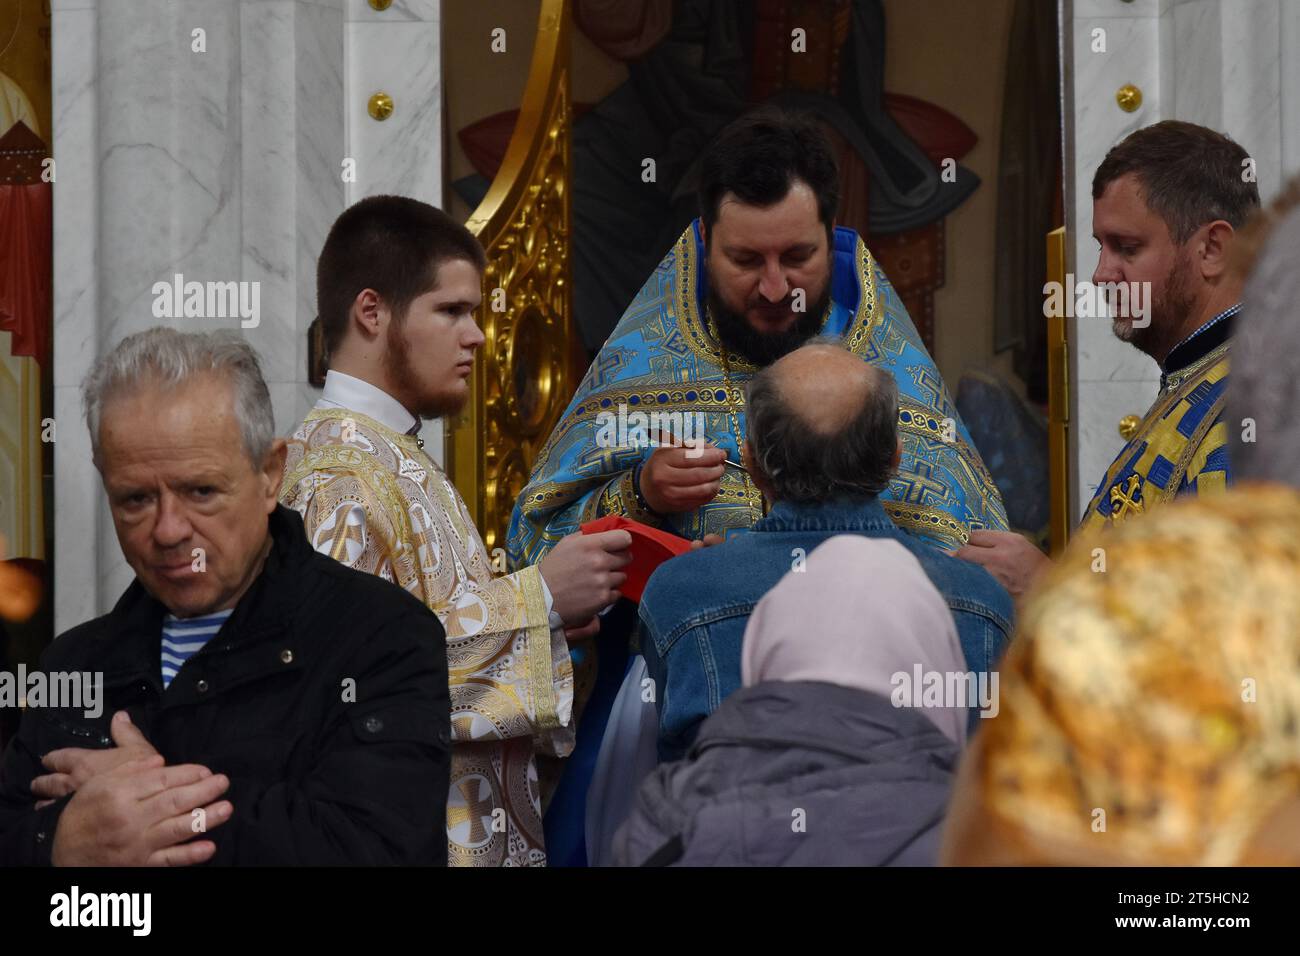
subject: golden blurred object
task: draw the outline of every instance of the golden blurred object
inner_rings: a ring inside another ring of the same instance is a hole
[[[1121,437],[1126,441],[1130,440],[1136,432],[1141,422],[1140,416],[1130,414],[1122,417],[1118,424],[1118,431]]]
[[[1116,92],[1116,100],[1121,109],[1130,113],[1135,112],[1142,104],[1143,96],[1140,88],[1132,84],[1125,84]]]
[[[388,9],[391,5],[392,0],[369,0],[369,3],[372,8],[377,11],[383,11]]]
[[[1300,492],[1285,486],[1257,484],[1214,495],[1181,497],[1136,519],[1081,534],[1036,586],[1018,614],[1016,638],[1000,663],[1000,711],[976,736],[977,763],[961,772],[950,813],[964,830],[949,841],[954,848],[993,828],[1017,864],[1227,866],[1255,858],[1296,865],[1300,753],[1300,590],[1293,586],[1300,573]],[[964,861],[988,866],[989,857],[980,846]],[[1103,546],[1110,573],[1097,573],[1098,546]],[[1291,840],[1285,848],[1258,839],[1260,834]]]
[[[39,606],[42,594],[42,585],[37,577],[24,569],[0,560],[0,618],[13,622],[21,622],[31,617]]]
[[[372,95],[368,103],[368,111],[370,116],[377,121],[383,121],[390,117],[394,110],[394,101],[390,95],[381,91]]]

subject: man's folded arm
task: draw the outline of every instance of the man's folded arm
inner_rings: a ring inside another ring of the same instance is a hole
[[[54,833],[61,813],[70,797],[62,798],[39,810],[34,808],[39,798],[32,795],[30,785],[34,778],[48,772],[41,765],[40,756],[32,750],[30,741],[35,718],[33,714],[25,713],[19,731],[6,749],[0,767],[0,867],[50,865]]]
[[[36,723],[40,716],[33,710],[26,710],[22,716],[18,732],[6,748],[0,761],[0,866],[50,866],[53,840],[60,816],[70,797],[64,797],[37,811],[34,806],[40,799],[32,794],[30,788],[32,780],[49,772],[41,763],[42,754],[36,751]],[[57,641],[44,651],[37,666],[42,673],[75,669],[71,663],[54,658],[55,653],[63,648]]]
[[[231,819],[210,833],[218,848],[212,863],[242,865],[446,864],[445,812],[450,775],[450,721],[445,647],[439,625],[425,614],[409,613],[367,637],[346,672],[339,675],[339,701],[328,719],[318,763],[301,783],[271,782],[230,774],[231,785],[224,797],[234,805]],[[355,678],[356,702],[344,701],[344,679]]]

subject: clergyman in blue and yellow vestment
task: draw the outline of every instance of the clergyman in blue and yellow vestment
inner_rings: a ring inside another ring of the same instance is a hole
[[[751,526],[763,513],[762,497],[744,469],[727,467],[716,499],[695,511],[661,517],[639,507],[632,484],[635,467],[650,449],[615,445],[597,439],[600,425],[621,410],[680,413],[703,422],[704,437],[738,463],[745,432],[744,388],[756,366],[722,346],[706,319],[707,274],[698,219],[681,236],[633,300],[595,360],[535,463],[531,479],[517,500],[508,535],[509,555],[516,565],[536,564],[558,540],[585,522],[614,512],[693,538]],[[901,527],[945,547],[961,546],[972,530],[1008,528],[1002,500],[902,302],[856,231],[837,227],[832,258],[830,303],[818,336],[840,341],[845,348],[895,376],[899,393],[899,432],[903,447],[898,473],[881,499],[892,519]]]
[[[1080,532],[1119,523],[1182,494],[1212,494],[1224,492],[1232,480],[1228,449],[1228,425],[1223,416],[1228,382],[1231,323],[1240,310],[1239,304],[1224,310],[1171,350],[1163,365],[1161,386],[1153,405],[1107,471],[1081,521]]]

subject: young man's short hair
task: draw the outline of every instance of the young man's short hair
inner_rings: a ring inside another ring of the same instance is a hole
[[[434,206],[408,197],[380,195],[361,200],[343,212],[331,228],[319,258],[317,268],[317,309],[326,355],[338,348],[346,332],[351,306],[363,289],[374,289],[400,324],[413,300],[437,288],[439,265],[452,259],[472,262],[481,273],[488,263],[480,242],[465,226]]]

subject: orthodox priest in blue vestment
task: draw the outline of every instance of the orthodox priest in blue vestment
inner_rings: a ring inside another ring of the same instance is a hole
[[[633,300],[581,382],[577,392],[538,457],[529,482],[516,503],[508,535],[509,556],[518,565],[534,565],[562,537],[577,530],[582,523],[609,514],[621,514],[692,539],[749,526],[764,514],[762,497],[743,469],[727,466],[717,498],[693,512],[659,516],[642,507],[631,481],[637,466],[651,449],[599,440],[601,431],[621,421],[659,421],[704,422],[704,437],[738,464],[745,433],[744,388],[757,366],[721,344],[710,309],[703,240],[697,219],[674,245]],[[834,230],[830,300],[817,333],[895,375],[899,393],[898,427],[903,446],[899,470],[881,500],[897,525],[950,549],[961,546],[975,529],[1007,530],[1002,500],[901,300],[857,233],[842,227]]]
[[[899,395],[900,466],[881,502],[898,526],[946,549],[961,547],[973,530],[1006,530],[1005,507],[942,380],[896,292],[855,230],[834,226],[839,194],[838,169],[826,135],[809,118],[762,109],[734,121],[704,150],[698,178],[701,217],[686,228],[623,313],[536,460],[530,480],[516,502],[506,542],[515,567],[536,564],[561,539],[592,519],[619,514],[694,540],[748,528],[764,515],[768,504],[743,463],[746,385],[758,369],[812,339],[834,342],[895,377]],[[544,818],[548,859],[554,865],[585,863],[585,798],[604,737],[607,752],[627,753],[616,727],[645,724],[618,714],[605,735],[608,713],[616,698],[639,706],[636,694],[620,694],[634,616],[623,601],[603,619],[593,661],[588,646],[575,646],[575,713],[581,712],[575,746]],[[653,448],[648,440],[675,445],[703,444],[708,463],[690,464],[689,454]],[[602,772],[602,780],[631,774]]]
[[[530,481],[518,498],[508,533],[509,554],[516,567],[537,563],[557,541],[589,520],[617,513],[693,539],[749,526],[764,515],[766,503],[745,470],[727,465],[716,498],[692,512],[659,516],[645,508],[633,485],[640,465],[653,449],[636,442],[608,441],[665,421],[681,424],[677,439],[704,438],[739,465],[746,426],[743,390],[758,366],[722,345],[710,309],[703,243],[698,219],[686,230],[635,297],[590,368],[535,464]],[[961,546],[975,529],[1007,530],[1004,504],[901,300],[857,233],[835,228],[830,297],[817,333],[895,375],[899,393],[898,429],[903,448],[900,466],[881,502],[897,525],[948,549]],[[552,865],[584,863],[585,796],[608,713],[624,671],[626,634],[611,634],[607,627],[599,645],[599,676],[587,675],[595,688],[578,729],[578,744],[546,818],[547,849]]]

